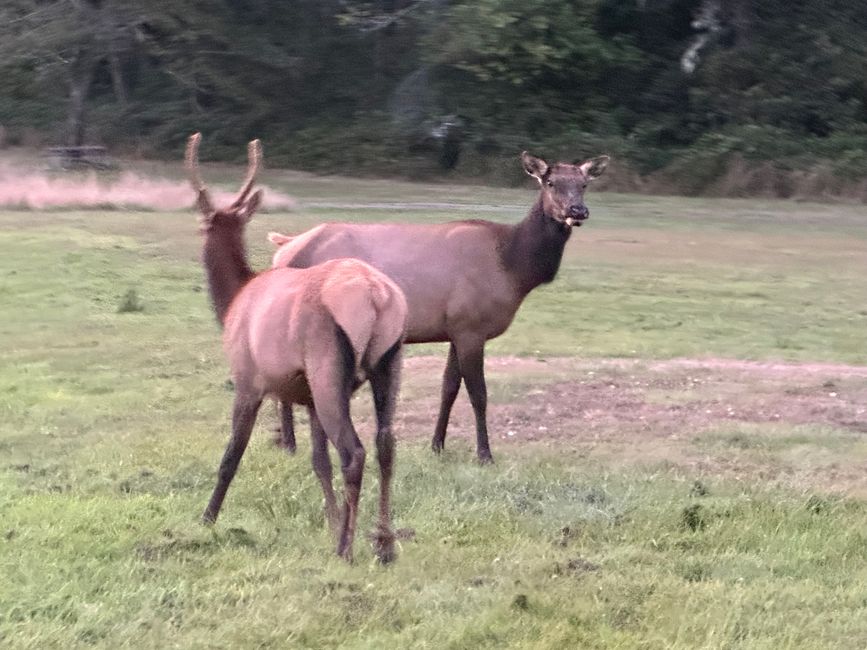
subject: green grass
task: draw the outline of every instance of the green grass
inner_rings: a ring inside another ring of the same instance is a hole
[[[399,448],[394,493],[396,525],[415,529],[415,540],[402,542],[395,566],[378,567],[362,534],[356,541],[356,564],[349,567],[332,556],[303,424],[298,457],[288,458],[267,443],[271,413],[266,409],[216,528],[198,525],[228,430],[231,393],[197,257],[199,244],[193,215],[132,212],[0,212],[0,585],[0,646],[12,648],[138,647],[703,648],[862,648],[867,637],[867,503],[815,490],[802,491],[657,461],[618,463],[615,449],[535,443],[495,446],[496,467],[476,467],[468,443],[456,437],[440,460],[421,443],[430,429],[406,431]],[[592,221],[574,234],[558,280],[530,296],[508,333],[488,346],[490,355],[666,358],[697,356],[866,363],[867,287],[867,214],[863,207],[591,195]],[[267,230],[296,231],[325,219],[438,221],[466,216],[518,220],[534,196],[531,192],[322,179],[273,173],[268,182],[305,200],[297,213],[260,215],[250,229],[251,252],[258,267],[268,264]],[[841,453],[863,445],[854,434],[808,426],[768,429],[744,426],[703,433],[693,443],[700,452],[745,462],[796,463],[802,454]],[[323,203],[451,200],[505,206],[500,210],[329,208]],[[496,377],[491,386],[494,403],[509,401],[544,378]],[[371,452],[362,502],[361,530],[372,528],[377,480]],[[442,346],[415,346],[410,354],[442,353]]]
[[[416,446],[402,448],[395,492],[396,523],[416,529],[416,539],[401,544],[399,562],[386,569],[375,564],[363,538],[357,541],[354,567],[332,558],[320,508],[321,497],[305,454],[289,460],[258,443],[244,463],[218,526],[210,531],[194,521],[211,487],[208,465],[179,463],[171,452],[140,467],[141,459],[113,478],[93,467],[72,470],[71,487],[56,486],[51,471],[33,478],[45,468],[18,469],[4,474],[3,547],[0,635],[5,647],[214,647],[576,647],[709,648],[860,647],[867,632],[867,540],[863,526],[867,505],[859,501],[710,484],[699,497],[684,476],[636,471],[626,476],[608,476],[586,459],[529,448],[512,454],[493,469],[468,464],[465,448],[438,461]],[[370,475],[363,496],[362,524],[372,525],[375,482]]]
[[[637,357],[716,356],[759,359],[816,360],[867,363],[863,332],[867,324],[867,281],[862,270],[867,262],[867,209],[841,205],[837,216],[827,207],[780,203],[749,210],[747,202],[646,198],[648,209],[617,195],[592,197],[593,221],[575,233],[556,281],[530,294],[508,333],[489,344],[490,353]],[[154,310],[141,333],[147,338],[154,320],[165,321],[167,307],[183,306],[182,317],[209,320],[200,269],[195,262],[198,244],[191,215],[103,212],[94,214],[56,213],[0,213],[0,247],[13,253],[7,268],[34,275],[32,287],[24,277],[16,281],[35,301],[27,315],[37,322],[60,298],[76,309],[107,299],[115,310],[128,290],[136,290],[144,309]],[[258,267],[268,266],[271,249],[264,236],[271,229],[298,232],[325,219],[438,221],[471,216],[517,220],[527,207],[516,205],[500,213],[417,210],[390,211],[305,209],[292,215],[262,215],[250,229],[251,252]],[[99,273],[96,286],[76,296],[53,286],[35,259],[51,260],[58,250],[63,267]],[[501,204],[523,197],[527,205],[534,195],[505,193]],[[429,353],[440,348],[433,346],[414,346],[411,353]],[[117,293],[109,297],[98,292],[104,284]],[[5,308],[18,312],[18,306],[9,301]],[[649,211],[636,223],[638,209]],[[11,290],[4,279],[0,295]]]

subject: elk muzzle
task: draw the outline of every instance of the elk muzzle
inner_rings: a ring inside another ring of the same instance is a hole
[[[584,204],[575,204],[568,207],[566,212],[566,216],[564,220],[567,226],[574,227],[580,226],[583,221],[589,218],[589,210]]]

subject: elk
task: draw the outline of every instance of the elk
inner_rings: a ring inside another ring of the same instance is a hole
[[[380,473],[379,526],[373,536],[377,556],[384,563],[394,558],[394,539],[390,526],[389,493],[394,451],[392,425],[407,318],[407,304],[401,289],[382,273],[358,259],[333,259],[305,269],[278,268],[256,273],[249,267],[244,240],[245,227],[261,202],[262,190],[251,193],[262,154],[258,139],[250,142],[248,174],[237,198],[227,209],[216,209],[198,171],[198,147],[201,135],[196,133],[187,140],[186,165],[197,199],[203,243],[202,257],[216,318],[223,328],[223,345],[235,387],[231,437],[220,464],[216,486],[202,517],[206,524],[214,523],[249,440],[263,398],[274,396],[283,404],[301,404],[309,409],[312,437],[312,463],[324,491],[326,515],[337,540],[337,554],[351,561],[365,451],[350,420],[349,398],[365,379],[370,382],[377,421],[376,446]],[[338,449],[344,481],[345,502],[340,515],[332,486],[332,467],[328,452],[328,439]]]
[[[273,259],[273,267],[307,267],[330,259],[352,257],[363,260],[388,275],[405,293],[409,308],[407,343],[450,342],[449,353],[442,383],[441,403],[432,443],[434,452],[443,450],[449,416],[462,381],[466,384],[476,421],[476,454],[480,463],[492,462],[486,419],[487,394],[484,373],[484,342],[505,332],[527,294],[540,284],[552,282],[558,271],[565,246],[574,227],[580,226],[590,215],[583,198],[588,183],[603,173],[610,159],[605,155],[574,164],[562,163],[550,164],[526,152],[522,153],[523,169],[540,183],[540,194],[525,218],[514,226],[482,220],[466,220],[434,225],[326,223],[294,237],[273,233],[269,237],[278,247]],[[290,447],[295,443],[290,406],[282,404],[282,444]]]

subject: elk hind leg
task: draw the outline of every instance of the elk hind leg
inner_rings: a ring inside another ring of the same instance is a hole
[[[328,439],[314,408],[310,406],[309,410],[312,448],[312,465],[323,490],[325,502],[325,512],[329,527],[336,539],[338,532],[339,514],[333,487],[332,465],[328,450]]]
[[[355,533],[359,498],[365,459],[365,451],[351,421],[349,402],[355,380],[355,355],[349,339],[340,327],[335,324],[336,345],[323,345],[306,365],[315,411],[325,433],[338,450],[344,482],[345,501],[337,543],[337,553],[348,561],[352,561],[352,546]]]
[[[390,492],[394,454],[394,440],[392,424],[400,380],[401,358],[401,343],[397,342],[381,359],[374,370],[369,374],[377,421],[376,445],[380,476],[379,518],[376,530],[373,535],[374,551],[379,561],[384,564],[393,561],[395,556],[394,545],[394,534],[391,527]]]

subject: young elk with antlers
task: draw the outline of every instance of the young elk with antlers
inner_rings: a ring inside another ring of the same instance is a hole
[[[549,163],[525,153],[521,155],[525,171],[540,182],[541,192],[525,219],[513,226],[481,220],[467,220],[435,225],[327,223],[292,238],[272,232],[269,238],[280,247],[273,258],[273,267],[307,267],[333,258],[350,257],[361,259],[388,275],[405,292],[409,307],[408,343],[450,342],[448,360],[442,384],[441,405],[431,447],[438,452],[443,449],[450,412],[463,379],[466,384],[476,421],[478,461],[492,462],[486,423],[487,396],[483,365],[485,342],[505,332],[526,295],[540,284],[552,282],[559,268],[564,248],[571,232],[590,216],[583,197],[589,182],[603,173],[609,161],[606,155],[577,164]],[[291,408],[283,404],[283,444],[290,448],[294,443]]]
[[[327,517],[337,537],[337,553],[350,561],[365,457],[365,451],[350,420],[350,396],[366,378],[371,383],[377,421],[376,446],[380,472],[379,526],[374,536],[376,553],[383,563],[392,560],[394,552],[389,510],[389,493],[393,456],[392,418],[398,389],[402,342],[406,332],[407,307],[403,292],[383,274],[360,260],[338,259],[305,269],[279,268],[256,274],[248,265],[244,239],[245,226],[259,206],[262,190],[251,193],[262,154],[258,139],[249,144],[249,172],[238,198],[226,209],[216,209],[198,173],[197,152],[201,134],[193,134],[187,143],[186,164],[202,216],[203,260],[216,317],[224,329],[223,342],[235,386],[231,437],[219,468],[218,481],[202,518],[207,523],[214,523],[246,447],[264,396],[275,396],[284,404],[305,404],[310,413],[313,467],[323,487]],[[338,449],[345,486],[345,505],[340,518],[332,486],[332,469],[327,447],[328,439]]]

